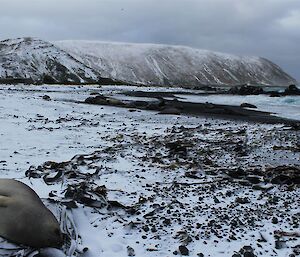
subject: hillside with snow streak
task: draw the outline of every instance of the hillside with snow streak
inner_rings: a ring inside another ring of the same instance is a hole
[[[3,83],[11,81],[12,82],[17,81],[29,83],[85,83],[97,81],[99,74],[76,59],[66,52],[58,48],[51,43],[37,39],[29,38],[20,38],[16,39],[11,39],[0,41],[0,81]]]
[[[244,57],[179,46],[144,44],[115,43],[92,41],[69,41],[49,42],[32,38],[20,38],[0,41],[0,83],[6,83],[51,84],[55,83],[60,84],[112,84],[116,83],[121,84],[169,86],[197,87],[205,85],[234,85],[247,83],[269,85],[287,85],[297,82],[275,64],[263,58],[257,57]]]
[[[75,58],[91,68],[98,71],[102,76],[131,83],[147,85],[188,86],[211,85],[220,85],[224,84],[228,85],[248,83],[275,85],[286,85],[291,83],[295,83],[295,80],[283,71],[280,67],[266,59],[259,57],[238,56],[181,46],[176,46],[152,44],[141,44],[117,43],[93,41],[61,41],[53,43],[70,54]]]

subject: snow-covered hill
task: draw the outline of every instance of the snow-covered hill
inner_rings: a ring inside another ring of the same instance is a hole
[[[0,79],[2,82],[9,81],[24,81],[30,83],[44,83],[85,83],[97,81],[99,74],[90,68],[87,67],[83,64],[64,51],[58,48],[51,43],[37,39],[29,38],[20,38],[16,39],[11,39],[0,41]]]
[[[111,83],[111,80],[131,84],[170,86],[184,86],[191,87],[204,85],[225,84],[232,85],[248,83],[278,85],[287,85],[296,82],[279,67],[266,59],[258,57],[242,57],[179,46],[144,44],[112,43],[93,41],[61,41],[52,43],[32,38],[19,38],[0,41],[0,83],[14,82],[41,83]]]
[[[266,59],[258,57],[243,57],[215,52],[187,47],[177,46],[146,44],[138,44],[118,43],[91,41],[61,41],[53,43],[68,52],[75,58],[79,60],[95,70],[99,71],[103,76],[127,82],[148,85],[155,85],[196,86],[200,84],[208,85],[211,84],[230,84],[259,83],[275,85],[285,85],[296,82],[278,66]]]

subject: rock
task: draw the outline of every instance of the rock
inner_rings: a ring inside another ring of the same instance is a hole
[[[99,92],[91,92],[90,94],[91,96],[95,95],[99,95]]]
[[[128,246],[127,247],[127,252],[128,256],[135,256],[135,251],[132,247]]]
[[[244,85],[242,86],[237,86],[232,88],[228,90],[228,94],[241,95],[257,95],[265,93],[263,92],[265,91],[261,88],[257,86],[248,86]]]
[[[45,94],[42,98],[43,100],[50,101],[51,100],[50,96],[46,95]]]
[[[286,247],[286,242],[282,240],[276,240],[275,243],[275,248],[277,249],[281,249]]]
[[[183,245],[179,246],[179,251],[182,256],[189,256],[189,251],[187,247]]]
[[[163,114],[176,115],[180,115],[180,110],[175,107],[165,107],[164,109],[159,112],[159,114]]]
[[[170,142],[166,144],[167,149],[168,148],[170,156],[177,155],[181,157],[183,157],[187,156],[188,151],[185,143],[179,140],[178,141]]]
[[[121,101],[117,99],[111,98],[107,98],[108,104],[112,106],[124,106],[125,104]]]
[[[220,203],[220,200],[215,196],[212,198],[214,199],[214,203],[216,203],[216,204]]]
[[[270,95],[268,96],[273,97],[279,97],[282,95],[278,92],[276,91],[272,91],[268,93],[270,93]]]
[[[208,86],[202,86],[198,89],[200,90],[209,91],[216,91],[218,90],[214,87]]]
[[[291,85],[287,88],[286,88],[283,94],[286,95],[300,95],[300,89],[295,85]]]
[[[237,197],[235,201],[236,202],[241,204],[245,204],[250,203],[250,202],[249,198],[245,197]]]
[[[201,173],[200,175],[198,171],[188,171],[186,172],[185,173],[185,177],[193,179],[200,179],[201,177]]]
[[[243,257],[256,257],[256,255],[254,253],[254,249],[250,246],[245,246],[241,248],[239,252],[241,254],[242,254]]]
[[[259,176],[248,175],[250,176],[246,176],[248,177],[246,178],[250,183],[254,184],[258,184],[262,181],[261,180]]]
[[[255,257],[255,254],[252,252],[245,252],[243,256],[244,257]]]
[[[94,97],[88,97],[84,102],[88,104],[102,105],[119,106],[124,106],[124,103],[121,101],[120,100],[104,96],[99,94]],[[129,105],[128,107],[130,107]]]
[[[300,255],[300,245],[297,245],[293,247],[293,253],[296,255]]]
[[[282,185],[285,184],[289,185],[292,184],[300,184],[300,167],[298,166],[279,166],[275,167],[271,167],[266,169],[265,176],[270,179],[271,183],[276,184]]]
[[[87,97],[89,98],[85,99],[85,103],[92,104],[106,105],[108,104],[107,97],[106,97],[102,95],[98,95],[94,97]]]
[[[272,219],[272,223],[274,224],[278,224],[278,218],[274,217]]]
[[[245,108],[256,108],[258,107],[252,104],[247,103],[243,103],[239,106]]]
[[[144,108],[148,106],[148,102],[146,101],[134,101],[130,104],[132,104],[134,108]]]
[[[227,175],[233,178],[238,179],[242,178],[246,176],[246,172],[241,168],[240,167],[236,169],[229,170],[227,174],[229,174]]]

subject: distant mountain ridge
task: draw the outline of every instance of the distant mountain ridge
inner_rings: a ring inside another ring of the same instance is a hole
[[[16,81],[32,83],[44,83],[48,84],[55,83],[72,84],[103,83],[108,84],[121,83],[139,85],[178,86],[195,87],[203,85],[233,85],[250,83],[272,85],[287,85],[296,82],[293,78],[283,71],[280,67],[266,59],[257,57],[238,56],[181,46],[142,44],[117,43],[93,41],[65,41],[49,42],[32,38],[20,38],[0,41],[0,82],[5,83],[12,81]]]
[[[0,79],[3,83],[11,81],[17,81],[31,83],[82,83],[95,82],[100,75],[92,69],[86,66],[64,51],[53,45],[52,43],[37,39],[29,38],[20,38],[16,39],[11,39],[0,41]]]

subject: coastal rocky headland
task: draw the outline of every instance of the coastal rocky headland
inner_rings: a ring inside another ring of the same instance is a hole
[[[167,86],[193,88],[197,88],[214,85],[219,86],[231,86],[244,84],[285,86],[296,83],[295,79],[290,76],[277,65],[264,58],[252,56],[239,56],[181,46],[119,43],[90,41],[65,41],[49,42],[32,38],[19,38],[0,41],[0,83],[55,84],[122,84],[152,86]]]

